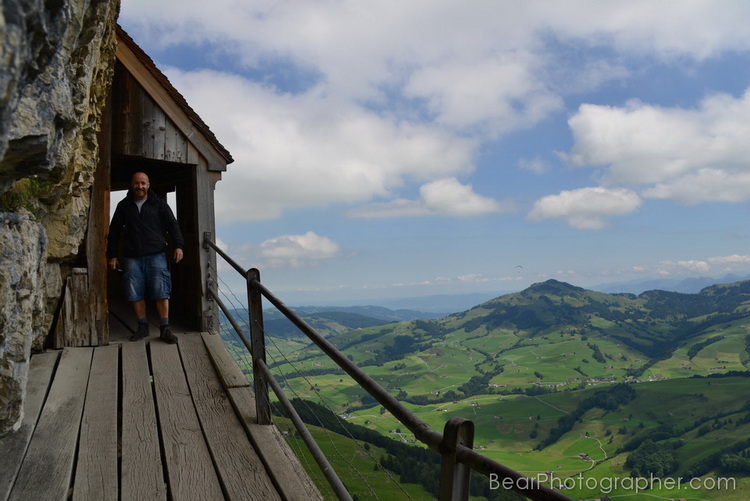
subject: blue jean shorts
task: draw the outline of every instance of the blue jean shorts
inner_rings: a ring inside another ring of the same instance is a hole
[[[166,257],[164,253],[160,253],[140,257],[123,259],[123,284],[125,297],[128,302],[134,302],[148,299],[153,300],[169,298],[171,293],[171,274],[168,268]]]

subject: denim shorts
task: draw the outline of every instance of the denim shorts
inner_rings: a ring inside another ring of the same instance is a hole
[[[153,300],[169,298],[171,293],[171,274],[168,268],[166,257],[164,253],[160,253],[140,257],[123,259],[123,284],[125,297],[128,302],[134,302],[148,299]]]

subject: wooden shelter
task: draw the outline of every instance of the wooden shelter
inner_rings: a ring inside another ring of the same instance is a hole
[[[215,234],[214,207],[214,188],[232,158],[203,121],[139,46],[118,25],[114,76],[99,135],[100,158],[92,193],[88,232],[83,256],[69,279],[54,335],[54,347],[100,345],[108,345],[110,313],[120,306],[121,316],[128,316],[129,310],[120,297],[119,275],[107,269],[105,254],[111,204],[117,204],[125,192],[110,201],[110,193],[127,189],[133,172],[144,171],[149,175],[152,189],[162,196],[174,193],[173,207],[185,240],[185,258],[180,264],[172,267],[173,287],[170,316],[190,330],[216,331],[216,312],[206,293],[210,277],[216,267],[211,254],[202,249],[203,234]]]

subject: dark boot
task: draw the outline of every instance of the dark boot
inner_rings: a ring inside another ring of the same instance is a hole
[[[147,323],[143,323],[139,322],[137,332],[133,333],[130,339],[132,341],[138,341],[145,338],[149,336],[149,327]]]
[[[165,342],[169,344],[178,344],[178,339],[171,331],[168,325],[161,325],[160,328],[160,339]]]

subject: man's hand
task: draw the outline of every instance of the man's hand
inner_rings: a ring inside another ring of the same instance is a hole
[[[174,255],[173,255],[175,264],[176,263],[179,263],[183,258],[183,250],[178,248],[174,250]]]
[[[117,258],[111,258],[110,260],[109,258],[108,264],[109,268],[113,270],[117,270],[119,267],[119,262]]]

